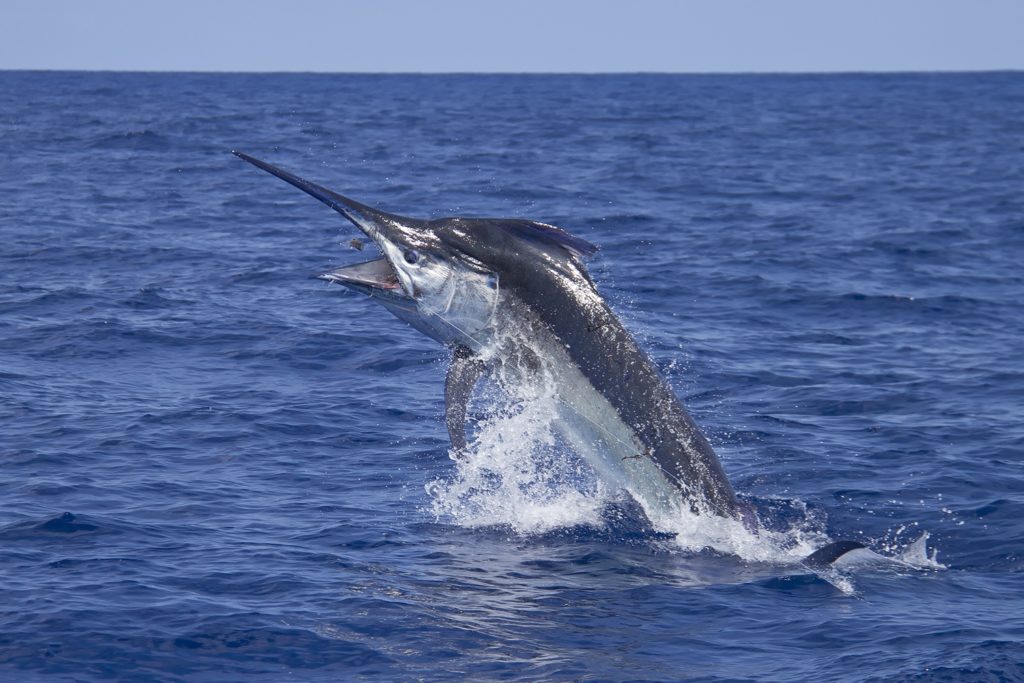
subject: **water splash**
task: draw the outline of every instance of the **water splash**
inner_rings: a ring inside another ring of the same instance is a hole
[[[430,481],[425,487],[432,500],[430,510],[435,516],[468,527],[502,526],[524,536],[577,526],[606,528],[606,511],[621,500],[622,492],[616,484],[602,479],[586,461],[582,445],[565,441],[556,423],[565,402],[560,384],[545,355],[532,346],[528,332],[504,331],[499,339],[480,352],[493,369],[475,402],[484,413],[466,450],[450,454],[456,465],[451,477]],[[681,499],[656,508],[644,507],[644,527],[661,536],[671,536],[675,551],[702,551],[708,549],[758,562],[792,564],[828,542],[823,520],[809,514],[799,501],[789,507],[799,513],[780,526],[777,520],[754,533],[737,520],[716,516],[694,514]]]
[[[455,473],[447,479],[428,482],[426,489],[432,500],[432,512],[467,527],[506,526],[519,534],[535,534],[573,526],[602,526],[602,511],[612,500],[608,490],[571,448],[557,437],[553,427],[559,408],[556,387],[549,374],[520,353],[496,362],[490,381],[485,383],[478,403],[485,407],[485,414],[477,424],[476,434],[463,453],[449,453],[456,464]],[[523,371],[526,365],[534,365],[529,373]]]

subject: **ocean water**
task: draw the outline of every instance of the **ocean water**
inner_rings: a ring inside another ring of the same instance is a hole
[[[818,681],[1019,681],[1024,673],[1024,73],[773,76],[451,76],[142,74],[5,72],[0,84],[0,681],[342,681],[349,680]],[[653,528],[634,503],[587,474],[545,435],[545,395],[519,397],[520,412],[497,410],[507,398],[485,389],[473,408],[480,424],[470,458],[450,458],[441,397],[447,352],[365,298],[309,276],[365,257],[348,244],[357,231],[318,202],[228,154],[240,149],[381,209],[417,216],[484,215],[527,217],[556,224],[602,247],[589,268],[601,291],[650,353],[714,444],[735,486],[778,534],[750,547],[690,522],[674,530]],[[794,561],[804,549],[834,539],[855,539],[900,562],[813,572]]]

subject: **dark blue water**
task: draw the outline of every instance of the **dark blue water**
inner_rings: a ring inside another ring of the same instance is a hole
[[[993,681],[1024,679],[1024,74],[841,76],[391,76],[0,73],[0,680],[271,681],[412,680]],[[445,352],[362,297],[308,277],[329,266],[364,259],[347,245],[356,232],[325,207],[227,153],[236,147],[388,211],[431,217],[454,214],[525,216],[559,225],[602,246],[591,273],[708,432],[737,488],[767,517],[821,538],[854,538],[896,557],[924,534],[938,564],[851,570],[842,576],[819,576],[777,558],[732,554],[649,530],[629,501],[574,490],[573,481],[544,481],[549,498],[477,492],[470,512],[453,493],[461,481],[441,422]]]

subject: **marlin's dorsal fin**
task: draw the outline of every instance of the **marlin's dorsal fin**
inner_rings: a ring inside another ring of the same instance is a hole
[[[456,345],[453,357],[446,376],[445,397],[445,421],[453,448],[457,451],[463,450],[467,444],[465,429],[468,404],[477,383],[485,370],[485,364],[466,347]]]
[[[520,238],[539,243],[556,245],[581,258],[593,256],[598,250],[597,246],[556,226],[529,220],[511,219],[502,221],[502,227]]]

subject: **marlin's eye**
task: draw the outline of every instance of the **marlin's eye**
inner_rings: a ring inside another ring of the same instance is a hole
[[[419,261],[420,257],[417,251],[411,250],[405,250],[403,253],[404,260],[410,265],[415,264]]]

